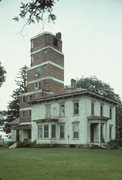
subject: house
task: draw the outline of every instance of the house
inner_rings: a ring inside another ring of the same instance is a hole
[[[106,143],[111,140],[115,138],[116,104],[117,103],[102,96],[89,91],[86,89],[74,88],[69,90],[42,97],[36,100],[32,101],[32,141],[36,141],[37,143],[44,144],[56,144],[66,146],[72,146],[70,147],[77,146],[75,147],[87,146],[91,144],[95,144],[100,145]]]
[[[57,33],[54,35],[49,32],[45,32],[36,36],[31,39],[31,65],[27,72],[27,92],[20,95],[20,113],[19,122],[15,126],[16,121],[12,126],[12,134],[13,140],[17,140],[22,141],[27,140],[35,141],[41,144],[56,144],[66,146],[86,146],[92,143],[101,145],[101,143],[105,143],[112,139],[115,139],[115,132],[116,106],[116,102],[115,102],[100,95],[89,91],[87,89],[75,88],[75,82],[76,81],[72,80],[72,87],[70,90],[64,91],[64,55],[62,51],[62,46],[61,33]]]

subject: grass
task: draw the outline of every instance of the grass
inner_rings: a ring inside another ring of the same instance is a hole
[[[55,180],[53,179],[62,180],[122,180],[122,149],[116,150],[89,150],[91,149],[84,150],[72,148],[68,149],[60,148],[49,148],[45,149],[35,148],[26,148],[14,149],[0,148],[0,176],[1,180]]]

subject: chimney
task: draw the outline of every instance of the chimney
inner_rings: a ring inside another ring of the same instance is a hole
[[[57,33],[56,34],[56,38],[59,40],[61,40],[61,33],[59,32]]]
[[[76,80],[75,79],[71,79],[71,88],[75,88],[76,86]]]

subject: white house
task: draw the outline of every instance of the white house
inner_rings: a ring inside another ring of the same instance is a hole
[[[32,125],[32,138],[31,140],[41,144],[56,144],[64,146],[69,146],[73,147],[74,146],[78,147],[87,146],[91,144],[96,144],[100,145],[109,141],[115,139],[116,115],[116,102],[113,101],[102,96],[89,91],[85,89],[78,88],[74,88],[69,90],[42,97],[32,102],[31,101],[32,107],[32,117],[31,121]]]

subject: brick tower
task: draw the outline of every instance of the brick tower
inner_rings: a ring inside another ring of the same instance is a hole
[[[64,56],[62,52],[62,46],[61,33],[56,33],[58,34],[54,35],[48,32],[43,33],[36,36],[31,39],[31,67],[28,69],[27,74],[27,92],[21,95],[20,96],[20,120],[22,124],[26,124],[31,121],[31,106],[28,102],[35,99],[36,98],[64,90]]]

